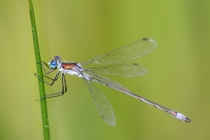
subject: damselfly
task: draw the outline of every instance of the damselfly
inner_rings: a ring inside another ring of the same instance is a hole
[[[43,68],[44,71],[47,75],[57,69],[58,71],[53,79],[45,75],[43,76],[53,81],[49,83],[40,78],[39,75],[35,74],[40,80],[49,85],[52,86],[58,78],[60,73],[62,73],[62,91],[57,93],[49,94],[40,99],[56,97],[63,95],[67,90],[65,75],[66,74],[74,75],[83,79],[86,85],[90,92],[95,104],[98,111],[102,119],[109,125],[114,126],[116,122],[115,116],[112,108],[110,104],[106,98],[92,83],[93,82],[99,83],[113,89],[128,95],[162,110],[176,118],[182,121],[191,122],[191,120],[182,114],[178,112],[165,107],[133,93],[131,92],[120,84],[112,80],[102,76],[101,74],[107,74],[111,75],[131,77],[136,76],[140,76],[146,74],[147,72],[146,68],[136,63],[124,63],[124,62],[136,59],[141,57],[153,51],[157,47],[157,43],[152,39],[148,38],[144,38],[119,48],[111,52],[94,58],[82,63],[72,62],[62,62],[60,56],[56,56],[48,63],[42,62],[40,63],[46,65],[50,69],[48,72]],[[88,67],[86,66],[94,63],[94,67]]]

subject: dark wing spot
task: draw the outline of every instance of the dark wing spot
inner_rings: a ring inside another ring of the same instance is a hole
[[[141,40],[148,40],[148,38],[144,38]]]
[[[138,66],[140,64],[136,63],[133,63],[133,66]]]
[[[102,114],[101,117],[104,121],[105,119],[105,118]]]

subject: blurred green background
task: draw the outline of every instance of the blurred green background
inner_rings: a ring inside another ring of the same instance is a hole
[[[149,37],[155,39],[158,43],[157,49],[148,55],[135,61],[145,66],[149,71],[147,75],[140,77],[129,78],[119,77],[109,77],[121,83],[133,92],[165,106],[180,112],[192,119],[190,124],[178,120],[157,109],[121,93],[105,87],[101,85],[95,84],[105,95],[110,102],[115,112],[117,123],[116,127],[111,127],[104,123],[99,116],[91,97],[82,79],[72,76],[66,76],[68,91],[64,96],[47,100],[48,106],[50,129],[52,140],[140,140],[178,140],[210,140],[210,134],[210,57],[210,0],[204,0],[199,1],[181,0],[168,1],[164,0],[154,1],[146,0],[108,0],[104,1],[90,0],[63,0],[59,1],[49,0],[38,0],[34,2],[34,7],[40,46],[42,60],[47,62],[55,55],[60,55],[64,60],[81,62],[105,53],[136,40],[145,37]],[[36,67],[30,21],[28,1],[0,0],[0,45],[1,67],[0,72],[1,76],[0,83],[0,140],[41,140],[43,136],[41,124],[40,103],[35,100],[39,98],[37,77],[36,79],[32,73],[36,72]],[[60,80],[52,87],[46,86],[46,92],[49,93],[60,91],[61,87]]]

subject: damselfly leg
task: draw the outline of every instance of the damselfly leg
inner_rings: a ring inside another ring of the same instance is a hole
[[[45,98],[51,98],[59,96],[62,96],[66,91],[67,93],[67,88],[66,83],[65,76],[62,72],[62,91],[60,92],[58,92],[50,94],[44,95],[46,96],[40,99],[41,100]],[[42,76],[48,79],[53,81],[50,83],[46,82],[45,80],[40,78],[38,74],[34,73],[35,76],[40,80],[48,85],[52,86],[53,85],[56,80],[57,82],[58,76],[59,78],[60,71],[58,71],[55,76],[54,78],[49,77],[45,75]],[[51,69],[50,68],[46,63],[44,62],[40,63],[37,63],[42,65],[42,69],[44,70],[45,74],[49,74],[55,70],[56,69]],[[48,69],[50,69],[50,70],[47,72],[45,68],[43,66],[44,63],[45,67],[46,65]]]

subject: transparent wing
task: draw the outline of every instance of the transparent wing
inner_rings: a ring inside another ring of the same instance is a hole
[[[115,126],[116,124],[116,119],[112,108],[110,104],[106,98],[91,82],[84,79],[84,81],[90,92],[95,104],[98,111],[102,119],[108,124],[112,126]]]
[[[103,81],[105,83],[109,83],[111,85],[115,86],[117,88],[121,89],[125,91],[130,91],[124,87],[119,83],[108,78],[93,72],[90,70],[85,69],[84,72],[93,77],[99,80],[99,81]]]
[[[101,56],[99,56],[95,58],[89,60],[83,63],[82,64],[82,65],[95,64],[115,64],[131,60],[139,58],[151,52],[157,47],[157,42],[152,39],[148,38],[145,38],[138,40],[129,44],[119,48]]]
[[[147,73],[147,69],[141,65],[140,65],[136,63],[129,63],[127,64],[123,64],[107,65],[99,66],[88,68],[86,69],[90,70],[95,73],[106,74],[118,76],[123,76],[127,77],[140,76],[145,75]]]

